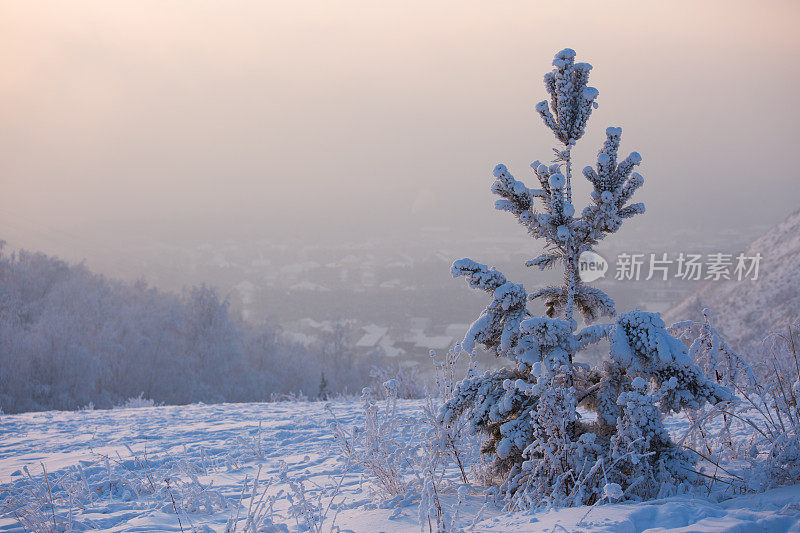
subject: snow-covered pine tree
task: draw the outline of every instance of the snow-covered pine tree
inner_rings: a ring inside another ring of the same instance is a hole
[[[582,137],[599,92],[587,84],[592,65],[574,62],[575,52],[568,48],[555,55],[554,69],[543,77],[551,100],[539,102],[535,108],[561,145],[551,166],[535,161],[531,166],[540,186],[531,189],[514,177],[503,164],[495,166],[492,192],[501,197],[494,207],[512,213],[532,237],[545,239],[548,251],[525,264],[544,270],[560,263],[564,268],[564,283],[528,294],[523,285],[510,282],[500,271],[466,258],[453,262],[452,276],[464,276],[470,286],[487,292],[493,299],[469,329],[461,347],[470,352],[478,345],[511,360],[515,365],[462,380],[439,415],[447,423],[464,414],[472,430],[485,434],[484,453],[493,455],[494,470],[511,507],[590,504],[602,499],[608,483],[620,484],[626,498],[652,498],[690,479],[692,458],[676,447],[662,427],[661,415],[731,398],[730,390],[706,377],[690,357],[683,343],[669,334],[659,315],[636,310],[618,315],[613,323],[592,325],[579,330],[573,315],[576,308],[589,323],[600,316],[615,317],[614,301],[604,292],[580,282],[579,255],[619,229],[623,221],[645,211],[642,203],[629,203],[644,178],[632,170],[642,162],[636,151],[621,160],[618,155],[622,129],[610,126],[594,167],[586,167],[582,174],[592,185],[591,202],[576,218],[572,198],[572,147]],[[595,368],[573,363],[576,352],[604,338],[610,340],[610,357]],[[547,317],[536,317],[527,308],[528,300],[542,299]],[[578,405],[597,412],[597,421],[582,421],[577,409]]]

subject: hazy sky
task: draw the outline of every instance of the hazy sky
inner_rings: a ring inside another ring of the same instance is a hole
[[[550,160],[555,142],[532,108],[546,96],[541,80],[556,51],[569,46],[594,67],[590,84],[600,89],[599,105],[576,152],[576,168],[592,163],[609,124],[623,126],[623,152],[640,151],[646,187],[637,195],[649,208],[641,223],[698,228],[734,227],[777,222],[800,205],[798,146],[800,59],[800,2],[494,1],[147,1],[45,2],[5,0],[0,5],[0,236],[42,247],[63,233],[93,241],[117,234],[107,245],[118,246],[132,233],[155,238],[220,239],[279,234],[307,235],[315,231],[332,240],[410,232],[421,226],[451,226],[461,235],[476,227],[517,229],[510,217],[491,210],[490,170],[498,162],[505,162],[516,176],[531,183],[528,164],[535,159]],[[580,209],[589,184],[579,183],[577,204]]]

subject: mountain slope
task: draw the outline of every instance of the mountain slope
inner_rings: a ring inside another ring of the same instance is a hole
[[[796,325],[800,319],[800,210],[797,210],[750,245],[744,255],[753,256],[759,252],[762,256],[757,280],[725,280],[708,282],[688,298],[665,313],[667,320],[674,321],[699,318],[702,308],[711,308],[713,323],[737,345],[743,349],[757,345],[764,336],[777,329],[784,329],[790,325]]]

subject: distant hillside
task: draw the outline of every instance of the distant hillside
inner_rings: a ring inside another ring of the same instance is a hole
[[[357,357],[346,328],[333,328],[314,345],[304,346],[281,337],[279,325],[250,325],[241,322],[214,288],[203,285],[186,289],[182,294],[160,291],[140,282],[130,284],[96,275],[83,265],[70,265],[54,257],[23,251],[5,252],[0,241],[0,412],[11,413],[38,410],[72,410],[91,405],[105,409],[141,395],[158,403],[172,403],[264,401],[284,395],[303,393],[311,396],[358,390],[369,381],[373,366],[384,366],[384,359],[370,353]]]
[[[796,325],[800,319],[800,209],[751,244],[745,253],[748,257],[760,252],[762,257],[757,280],[732,280],[708,282],[691,296],[665,313],[666,319],[673,321],[699,318],[701,310],[706,307],[712,309],[712,319],[717,327],[741,348],[755,345],[772,330],[785,328],[791,324]]]

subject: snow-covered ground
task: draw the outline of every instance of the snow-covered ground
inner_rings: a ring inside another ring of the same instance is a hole
[[[363,533],[420,531],[416,500],[378,505],[360,471],[346,471],[331,445],[333,438],[327,423],[331,416],[323,403],[285,403],[198,405],[119,409],[108,411],[48,412],[0,416],[0,501],[5,514],[0,519],[0,531],[24,531],[23,520],[35,531],[48,531],[56,521],[60,530],[135,531],[234,531],[246,531],[247,517],[261,518],[262,532],[291,532],[307,530],[289,515],[301,510],[327,517],[319,531],[330,531],[333,523],[343,531]],[[603,505],[528,514],[506,513],[487,500],[479,486],[469,492],[459,512],[459,524],[464,531],[505,532],[605,531],[609,532],[714,531],[800,531],[800,485],[716,502],[700,497],[677,497],[644,503]],[[335,402],[327,405],[340,421],[352,424],[361,414],[360,402]],[[421,402],[401,402],[400,409],[410,415],[418,410]],[[452,505],[454,494],[444,501]],[[253,479],[260,479],[253,491]]]

